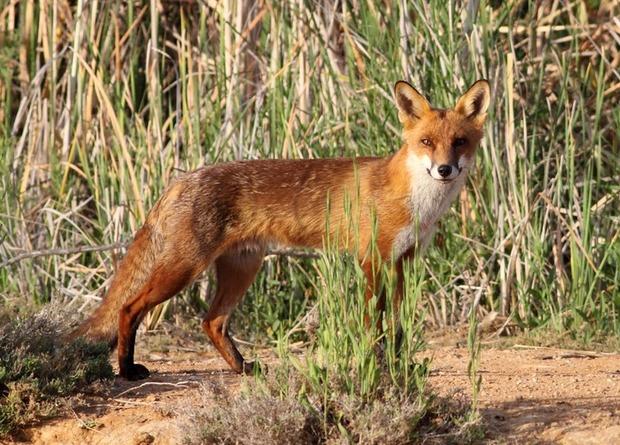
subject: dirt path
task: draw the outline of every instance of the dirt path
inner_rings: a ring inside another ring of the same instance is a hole
[[[184,436],[179,420],[185,407],[204,402],[203,383],[218,382],[229,388],[238,388],[241,378],[227,367],[215,353],[209,352],[150,354],[137,359],[153,372],[148,380],[137,382],[129,382],[116,377],[108,396],[88,396],[83,400],[73,400],[70,415],[34,426],[23,433],[22,441],[26,443],[63,445],[74,444],[118,445],[181,444]]]
[[[523,349],[514,347],[506,350],[490,349],[483,350],[479,371],[482,378],[479,407],[488,431],[487,442],[513,444],[540,443],[581,445],[594,444],[609,445],[620,444],[620,355],[589,353],[548,348]],[[433,349],[433,369],[431,377],[431,385],[438,393],[446,395],[456,388],[462,388],[467,395],[471,395],[471,386],[467,374],[468,350],[442,346]]]
[[[480,367],[481,380],[480,407],[488,433],[485,443],[512,444],[547,443],[574,444],[620,444],[620,355],[586,353],[549,348],[513,348],[507,349],[483,349]],[[211,382],[221,382],[230,387],[237,387],[241,378],[227,370],[222,360],[211,351],[146,355],[141,359],[155,374],[146,382],[126,382],[117,378],[108,397],[87,397],[79,403],[75,401],[67,416],[32,427],[23,433],[22,440],[30,443],[53,444],[122,444],[137,445],[182,443],[184,432],[177,420],[185,407],[202,401],[200,384]],[[449,395],[458,390],[471,397],[471,387],[467,374],[468,351],[463,347],[431,345],[430,353],[433,357],[433,369],[429,383],[439,394]]]

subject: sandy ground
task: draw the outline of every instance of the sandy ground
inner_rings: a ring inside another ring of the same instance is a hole
[[[483,443],[502,444],[558,444],[584,445],[591,444],[620,445],[620,355],[549,348],[521,347],[517,345],[506,349],[483,348],[480,369],[482,380],[479,407],[488,432]],[[181,422],[184,408],[202,400],[201,387],[202,383],[219,382],[231,388],[237,388],[242,378],[229,371],[223,361],[210,349],[191,351],[141,355],[140,359],[154,374],[145,382],[127,382],[117,378],[107,396],[88,396],[72,402],[65,416],[30,427],[19,436],[20,443],[55,444],[121,444],[138,445],[183,443],[184,427]],[[438,394],[449,395],[457,391],[471,397],[471,386],[467,373],[468,351],[455,341],[431,342],[428,353],[433,357],[430,385]]]
[[[612,354],[589,353],[549,348],[522,348],[515,347],[505,350],[483,349],[479,372],[482,377],[479,405],[487,431],[486,443],[527,444],[564,444],[579,445],[596,444],[607,445],[620,444],[620,355]],[[441,346],[433,349],[433,368],[430,385],[440,394],[447,394],[455,388],[463,388],[466,394],[471,395],[471,386],[467,374],[468,350]]]

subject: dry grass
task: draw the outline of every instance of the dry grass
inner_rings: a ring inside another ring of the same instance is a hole
[[[16,431],[20,427],[39,418],[55,414],[66,396],[83,390],[97,380],[113,378],[112,369],[108,359],[109,351],[106,344],[93,344],[82,341],[66,342],[63,337],[67,327],[68,314],[57,307],[49,307],[33,315],[25,317],[6,312],[0,317],[4,321],[0,330],[0,437]]]
[[[469,403],[466,397],[457,394],[449,399],[432,398],[426,404],[386,383],[381,389],[382,395],[369,402],[364,402],[333,386],[329,399],[335,402],[325,406],[320,403],[322,396],[309,390],[309,384],[298,374],[283,366],[273,370],[265,379],[247,379],[239,394],[232,395],[223,387],[216,384],[204,388],[204,406],[192,407],[184,417],[183,430],[189,432],[184,443],[191,444],[332,444],[346,444],[355,443],[372,445],[405,443],[450,444],[476,443],[483,435],[480,419],[468,421]]]
[[[501,4],[469,1],[456,4],[348,2],[325,0],[305,4],[294,2],[130,2],[40,1],[7,3],[0,12],[0,144],[4,156],[0,160],[0,259],[38,250],[112,244],[128,239],[141,223],[146,212],[176,172],[215,162],[242,158],[383,155],[396,150],[400,137],[390,89],[396,79],[407,78],[439,105],[449,105],[474,78],[487,77],[491,80],[494,102],[478,165],[457,209],[441,230],[442,240],[428,253],[428,321],[439,327],[465,320],[472,303],[481,317],[493,310],[514,319],[524,328],[549,327],[587,337],[601,331],[618,333],[619,236],[617,166],[620,91],[618,6],[611,2],[505,2]],[[29,259],[0,270],[0,293],[4,298],[62,302],[82,311],[100,299],[120,250]],[[287,282],[283,294],[303,294],[306,264],[294,259],[267,269],[267,276],[252,294],[269,292],[273,282]],[[186,301],[199,308],[198,297],[209,289],[206,283],[186,294]],[[152,328],[165,312],[166,304],[146,319]],[[280,315],[291,307],[265,311]]]

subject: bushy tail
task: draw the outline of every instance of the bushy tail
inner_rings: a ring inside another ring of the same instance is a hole
[[[69,339],[83,337],[89,340],[108,343],[111,349],[115,349],[117,340],[119,312],[123,305],[138,293],[151,276],[159,248],[157,240],[150,226],[144,225],[136,234],[112,281],[109,291],[101,304],[90,317],[85,320],[79,327],[69,334]]]

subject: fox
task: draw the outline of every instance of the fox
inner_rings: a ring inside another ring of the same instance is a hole
[[[405,80],[398,81],[393,89],[399,120],[402,126],[402,146],[390,156],[287,160],[247,160],[215,164],[182,174],[166,188],[145,219],[144,225],[137,231],[113,277],[107,294],[99,306],[70,336],[105,342],[117,350],[119,375],[129,381],[148,378],[150,372],[144,365],[133,362],[137,329],[148,311],[178,293],[211,266],[218,286],[201,326],[217,350],[234,372],[251,373],[256,363],[245,361],[228,332],[228,320],[258,273],[270,245],[324,249],[327,238],[339,233],[337,248],[356,257],[366,278],[365,298],[367,302],[379,291],[381,284],[380,265],[387,265],[395,275],[394,306],[398,308],[404,293],[403,263],[424,249],[433,235],[437,224],[463,187],[481,141],[490,100],[490,86],[486,79],[475,81],[450,109],[434,108],[427,99]]]

